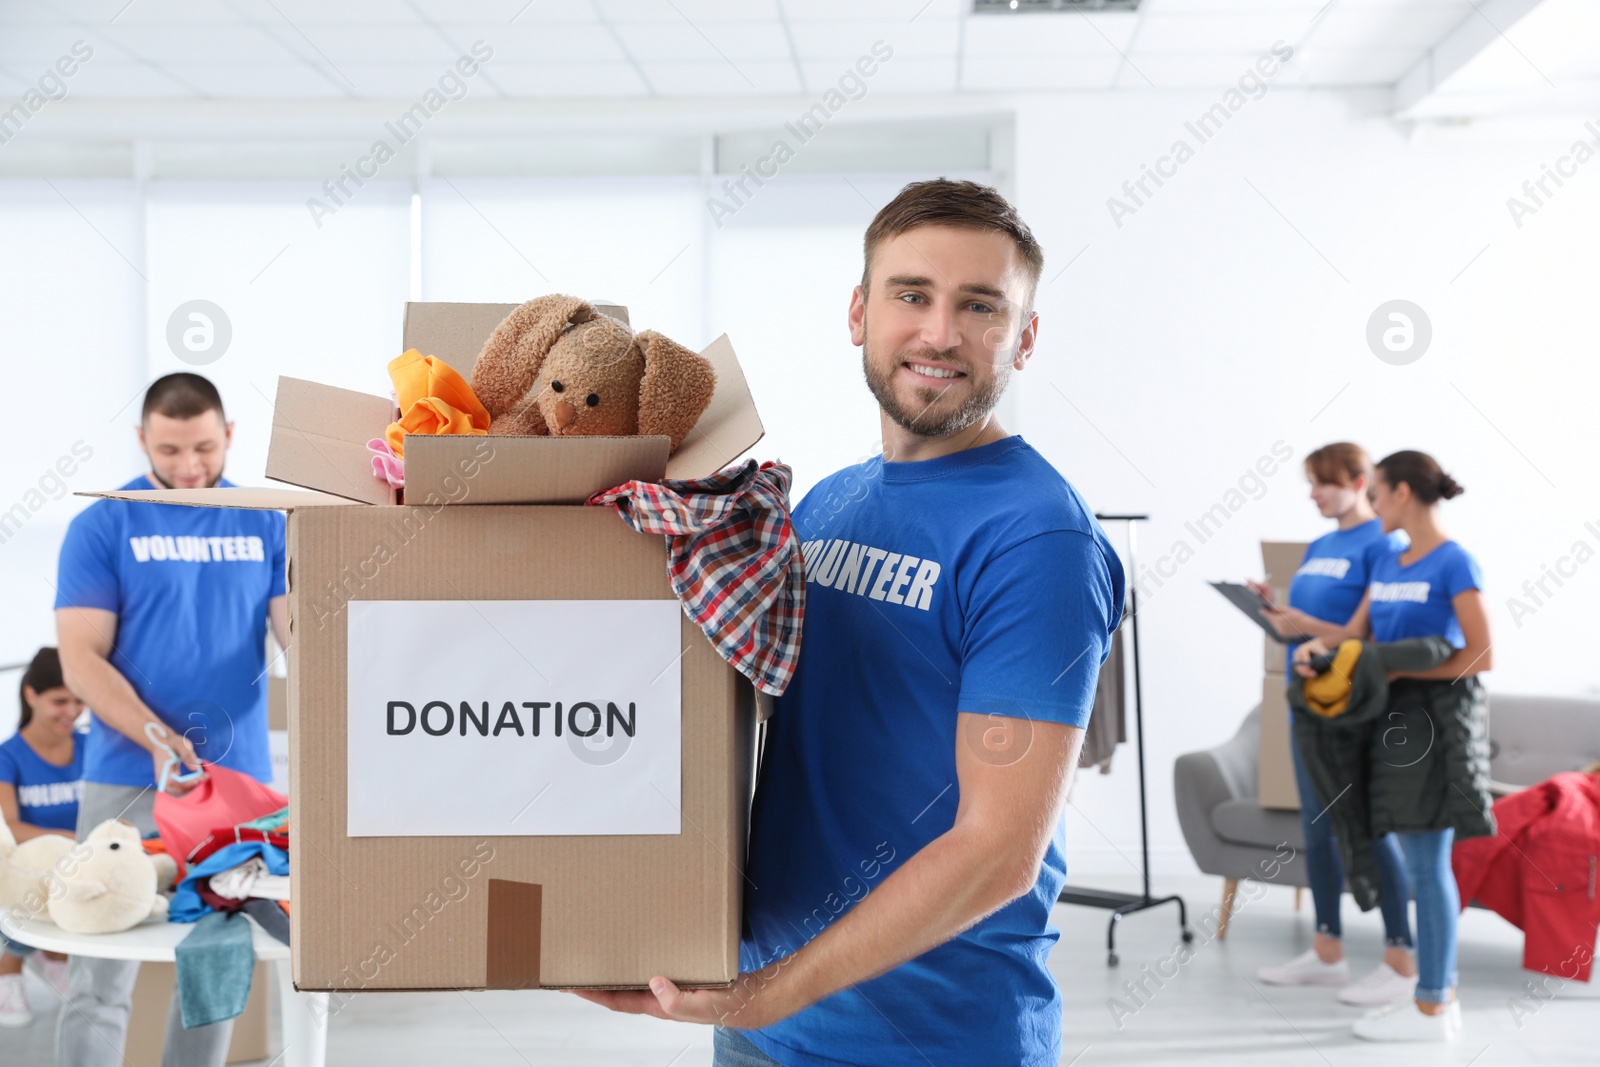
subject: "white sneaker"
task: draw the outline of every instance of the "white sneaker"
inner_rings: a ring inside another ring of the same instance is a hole
[[[1312,949],[1282,965],[1261,967],[1257,972],[1258,978],[1267,984],[1285,986],[1291,985],[1344,986],[1350,984],[1349,961],[1342,959],[1332,964],[1323,962]]]
[[[27,1002],[24,990],[23,976],[19,974],[0,975],[0,1026],[17,1028],[29,1026],[34,1020],[34,1016]]]
[[[1374,971],[1358,981],[1345,987],[1338,995],[1338,999],[1345,1004],[1360,1006],[1382,1006],[1398,1000],[1409,1000],[1413,997],[1418,980],[1417,976],[1402,976],[1386,963],[1381,963]]]
[[[1395,1002],[1370,1012],[1354,1024],[1353,1031],[1356,1037],[1370,1041],[1393,1042],[1424,1042],[1447,1043],[1459,1040],[1462,1028],[1459,1002],[1453,1001],[1448,1004],[1446,1011],[1436,1015],[1423,1014],[1410,999]]]

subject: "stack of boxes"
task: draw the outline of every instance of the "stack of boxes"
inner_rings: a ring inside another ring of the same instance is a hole
[[[1259,801],[1263,808],[1298,810],[1300,803],[1292,763],[1286,673],[1287,646],[1263,634],[1265,647],[1260,724]],[[1263,541],[1261,545],[1266,583],[1273,588],[1275,603],[1287,604],[1290,584],[1308,549],[1308,543]]]

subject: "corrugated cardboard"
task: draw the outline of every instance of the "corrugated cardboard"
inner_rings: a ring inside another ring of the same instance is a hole
[[[1263,808],[1297,810],[1300,805],[1292,762],[1289,712],[1283,674],[1268,674],[1263,680],[1260,725],[1259,801]]]
[[[122,1060],[124,1067],[158,1067],[162,1062],[166,1023],[176,981],[176,971],[173,962],[141,962],[132,995],[132,1003]],[[235,1019],[225,1063],[257,1063],[269,1057],[269,989],[273,983],[268,963],[257,963],[253,974],[250,994],[244,1012]]]
[[[110,492],[85,495],[288,511],[288,580],[291,638],[288,654],[293,968],[297,988],[328,991],[562,987],[640,987],[658,973],[690,986],[724,985],[736,977],[743,859],[755,740],[754,690],[715,650],[689,618],[680,616],[682,736],[679,834],[622,837],[352,838],[346,834],[346,630],[350,600],[449,600],[672,599],[664,538],[633,533],[611,509],[563,506],[631,476],[693,477],[717,471],[757,442],[763,430],[731,346],[724,337],[704,350],[719,374],[715,399],[679,452],[666,461],[650,438],[407,438],[407,504],[372,501],[370,460],[343,446],[370,432],[287,419],[274,423],[269,475],[305,488]],[[404,346],[445,358],[463,372],[511,305],[409,304]],[[282,379],[279,403],[336,421],[341,410],[323,386]],[[426,790],[429,782],[396,781],[395,790]]]

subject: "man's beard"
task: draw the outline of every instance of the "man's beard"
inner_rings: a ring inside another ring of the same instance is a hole
[[[158,473],[160,472],[155,471],[152,464],[151,475],[158,482],[163,489],[170,490],[176,488]],[[208,489],[218,487],[223,473],[219,471],[217,475],[208,482],[204,487]]]
[[[935,438],[947,437],[969,428],[987,416],[998,403],[1009,381],[1008,361],[996,361],[995,372],[987,381],[979,383],[972,378],[968,363],[955,357],[955,352],[897,353],[885,371],[873,366],[870,343],[863,346],[863,371],[870,390],[884,412],[902,429],[922,437]],[[893,391],[890,379],[907,359],[954,366],[964,371],[975,386],[964,402],[954,409],[942,414],[934,414],[932,410],[959,378],[942,387],[918,387],[916,391],[918,402],[913,408],[902,404]]]

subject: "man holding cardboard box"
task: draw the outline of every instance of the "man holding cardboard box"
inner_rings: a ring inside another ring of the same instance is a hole
[[[866,233],[864,279],[852,296],[848,324],[880,411],[884,456],[826,477],[794,511],[809,571],[807,616],[797,673],[771,719],[751,832],[740,977],[731,990],[684,991],[658,976],[647,993],[585,992],[585,997],[618,1009],[717,1024],[717,1064],[803,1067],[900,1062],[1054,1064],[1060,1052],[1061,998],[1045,961],[1058,933],[1047,922],[1065,876],[1062,806],[1123,600],[1124,576],[1116,554],[1077,491],[1022,439],[1003,430],[992,414],[1003,389],[1033,353],[1038,322],[1032,307],[1043,252],[1013,208],[992,188],[941,179],[909,185],[879,213]]]
[[[284,518],[275,512],[147,505],[102,499],[72,520],[61,552],[56,606],[61,661],[68,685],[94,712],[85,753],[85,784],[76,828],[80,839],[105,819],[122,818],[151,834],[155,783],[168,753],[145,734],[146,723],[161,723],[167,744],[189,769],[211,762],[271,781],[266,708],[265,628],[269,619],[280,646],[287,647]],[[156,380],[146,392],[138,436],[151,469],[124,489],[218,487],[233,431],[214,385],[199,375],[178,372]],[[58,1062],[80,1067],[121,1062],[138,962],[71,957],[69,991],[58,1029]],[[175,996],[169,1017],[164,1063],[223,1064],[232,1030],[231,1021],[185,1030]],[[193,788],[197,779],[168,786],[174,793]]]

